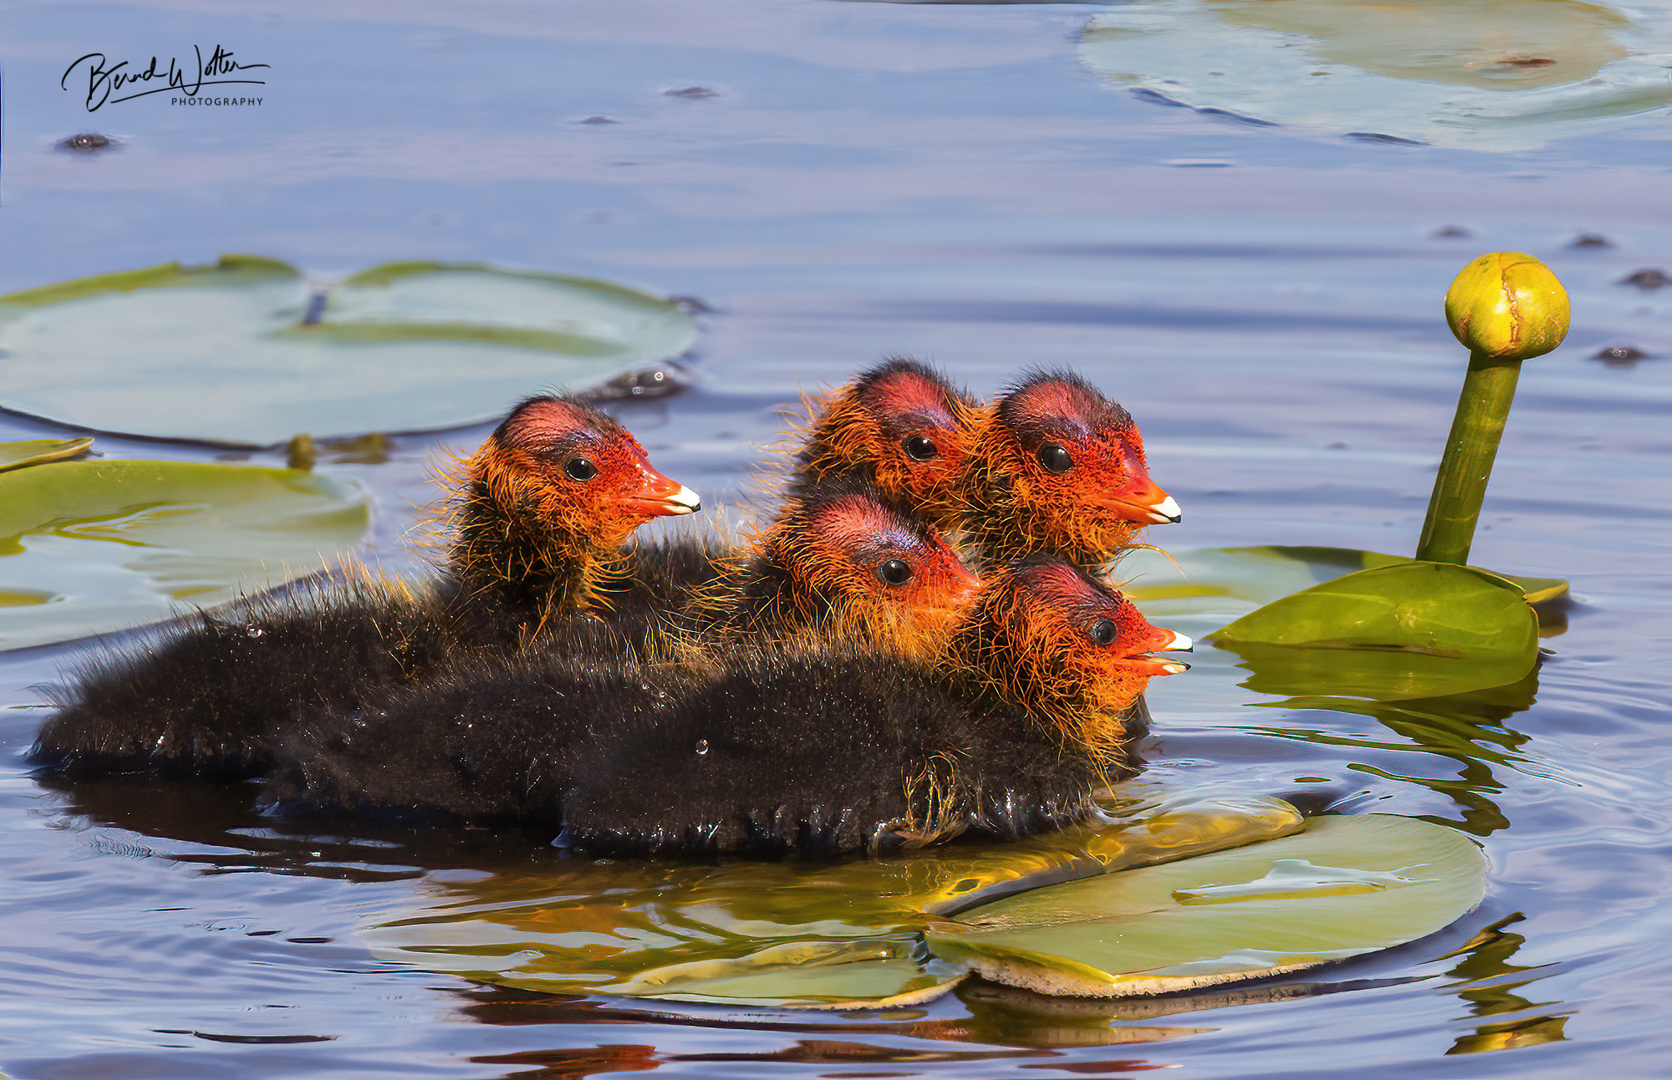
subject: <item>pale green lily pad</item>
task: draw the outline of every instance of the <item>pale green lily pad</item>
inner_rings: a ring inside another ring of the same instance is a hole
[[[1415,819],[1371,815],[1315,819],[1298,835],[1193,859],[1040,889],[965,913],[957,923],[942,922],[927,933],[929,948],[941,959],[966,965],[989,980],[1050,994],[1099,997],[1163,993],[1275,975],[1385,949],[1438,932],[1474,908],[1484,896],[1487,866],[1480,849],[1461,833]]]
[[[49,463],[0,474],[0,650],[36,645],[157,621],[180,611],[183,602],[209,605],[330,566],[359,541],[369,522],[368,500],[359,489],[321,476],[271,468],[178,462],[106,460]]]
[[[1126,4],[1092,18],[1081,35],[1080,58],[1095,73],[1177,103],[1326,134],[1367,136],[1494,151],[1529,149],[1559,137],[1617,127],[1672,104],[1672,19],[1660,8],[1619,9],[1571,0],[1404,0],[1400,4],[1343,3],[1336,0],[1171,0]]]
[[[71,439],[40,439],[0,442],[0,472],[56,461],[68,460],[86,456],[89,452],[94,439],[88,437]]]
[[[214,266],[183,268],[176,264],[83,279],[0,297],[0,406],[81,427],[146,436],[257,446],[276,445],[304,432],[317,438],[452,427],[492,419],[528,393],[557,388],[579,389],[605,382],[638,363],[679,354],[695,341],[695,323],[672,303],[610,283],[547,274],[514,272],[475,264],[399,263],[367,270],[335,285],[311,281],[288,264],[253,256],[225,256]]]
[[[886,859],[856,859],[837,863],[733,861],[717,866],[638,862],[580,862],[553,873],[433,884],[427,908],[368,930],[363,937],[379,957],[488,982],[543,991],[814,1008],[874,1007],[924,1001],[949,989],[965,972],[922,953],[920,932],[933,918],[998,896],[1137,865],[1147,865],[1287,835],[1304,825],[1294,808],[1276,799],[1186,795],[1160,804],[1141,803],[1124,822],[1076,828],[1014,844],[957,845]]]

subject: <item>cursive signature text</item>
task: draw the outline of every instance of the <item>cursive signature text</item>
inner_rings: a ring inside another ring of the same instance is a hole
[[[61,89],[68,90],[68,80],[80,69],[84,68],[88,78],[87,111],[95,111],[105,104],[125,101],[155,93],[177,91],[194,97],[201,87],[236,83],[266,85],[263,79],[223,77],[270,67],[267,63],[236,63],[233,53],[217,44],[206,62],[200,48],[194,45],[196,64],[195,77],[187,73],[174,57],[169,60],[166,69],[161,68],[158,58],[153,56],[146,68],[138,69],[125,60],[109,67],[106,54],[96,52],[84,55],[69,65],[61,79]]]

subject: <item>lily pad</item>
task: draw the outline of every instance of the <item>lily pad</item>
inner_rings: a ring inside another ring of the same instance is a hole
[[[1333,0],[1181,0],[1165,3],[1131,3],[1092,18],[1081,35],[1081,59],[1092,71],[1170,102],[1321,133],[1501,151],[1533,148],[1559,137],[1616,127],[1672,103],[1666,72],[1672,50],[1672,21],[1662,9],[1636,7],[1629,13],[1575,0],[1404,0],[1400,4],[1342,3]]]
[[[426,909],[366,931],[363,937],[381,957],[488,982],[549,992],[598,993],[695,1001],[843,1008],[924,1001],[949,989],[965,972],[922,953],[920,932],[936,915],[1032,888],[1288,835],[1304,826],[1293,806],[1266,797],[1184,797],[1138,810],[1126,821],[1082,827],[1011,844],[955,845],[893,858],[851,860],[839,863],[738,861],[715,866],[629,862],[585,863],[544,875],[437,883]]]
[[[213,266],[185,267],[176,264],[92,277],[0,297],[0,405],[56,421],[104,431],[237,445],[272,446],[304,432],[319,438],[452,427],[491,419],[534,389],[583,389],[619,376],[633,365],[683,352],[695,340],[695,323],[672,303],[631,289],[590,279],[498,269],[478,264],[396,263],[364,271],[334,285],[311,281],[285,262],[230,254]]]
[[[361,538],[369,522],[368,499],[356,488],[321,476],[271,468],[178,462],[104,460],[51,463],[0,473],[0,650],[37,645],[150,622],[178,613],[181,602],[208,605],[332,565]]]
[[[1136,579],[1123,590],[1136,601],[1178,601],[1193,598],[1228,597],[1263,605],[1316,584],[1357,571],[1417,562],[1409,557],[1355,549],[1321,546],[1262,545],[1254,546],[1183,550],[1167,556],[1137,548],[1119,563],[1122,574]],[[1568,583],[1562,579],[1496,574],[1520,586],[1529,603],[1541,604],[1567,595]],[[1168,604],[1169,614],[1180,605]]]
[[[13,441],[0,443],[0,472],[56,461],[68,460],[88,455],[94,439],[87,437],[73,439],[40,439]]]
[[[1313,819],[1301,834],[1199,858],[1036,890],[965,913],[958,923],[939,923],[926,934],[930,950],[942,960],[964,964],[990,980],[1050,994],[1099,997],[1162,993],[1280,974],[1399,945],[1441,930],[1475,907],[1484,896],[1487,866],[1479,847],[1458,832],[1415,819],[1370,815]]]
[[[1215,641],[1320,648],[1397,650],[1455,659],[1526,658],[1528,662],[1516,675],[1524,674],[1536,653],[1537,623],[1521,589],[1501,576],[1454,564],[1411,562],[1355,572],[1274,601],[1215,632]]]

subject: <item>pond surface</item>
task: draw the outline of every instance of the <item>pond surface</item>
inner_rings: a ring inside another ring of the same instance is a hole
[[[1412,551],[1464,363],[1439,313],[1450,277],[1482,250],[1523,250],[1546,260],[1573,294],[1574,328],[1561,350],[1526,365],[1473,558],[1506,573],[1570,578],[1574,598],[1545,628],[1548,654],[1533,684],[1497,698],[1379,706],[1346,698],[1297,700],[1245,688],[1236,656],[1200,647],[1191,673],[1154,684],[1145,784],[1270,795],[1449,822],[1482,842],[1494,868],[1488,900],[1449,931],[1384,954],[1250,986],[1109,1004],[1037,997],[976,982],[918,1009],[828,1015],[499,990],[395,961],[364,939],[368,928],[451,886],[554,872],[560,856],[512,835],[314,834],[249,814],[250,791],[40,782],[21,761],[45,713],[37,692],[79,654],[75,645],[0,652],[0,1072],[15,1077],[589,1076],[652,1070],[669,1076],[1132,1076],[1161,1067],[1192,1076],[1662,1076],[1672,1052],[1664,1005],[1672,991],[1672,734],[1672,478],[1672,292],[1619,283],[1641,268],[1672,269],[1672,117],[1653,93],[1599,125],[1556,123],[1501,150],[1421,145],[1258,117],[1245,84],[1225,103],[1111,80],[1090,47],[1122,6],[840,3],[836,0],[581,0],[563,5],[250,3],[234,14],[160,0],[133,4],[12,3],[5,8],[6,155],[0,181],[0,293],[115,270],[250,251],[330,276],[397,259],[467,260],[604,278],[705,304],[689,392],[617,409],[662,469],[718,504],[739,502],[797,394],[894,352],[925,356],[987,395],[1028,364],[1071,364],[1128,407],[1144,429],[1153,473],[1186,515],[1149,539],[1177,549],[1270,543]],[[259,107],[180,107],[158,94],[89,111],[59,84],[68,63],[90,51],[141,62],[219,44],[268,69]],[[383,463],[322,458],[319,470],[365,487],[375,504],[368,555],[412,571],[423,564],[402,546],[438,448],[474,446],[488,428],[398,437]],[[1157,605],[1155,620],[1200,636],[1250,605]],[[104,454],[213,461],[216,447],[100,438]],[[1581,11],[1604,30],[1625,19],[1655,38],[1665,2]],[[0,412],[0,439],[64,434],[56,426]],[[96,154],[54,148],[85,129],[117,140]],[[1599,351],[1629,347],[1648,358],[1598,362]],[[1616,54],[1575,42],[1593,66]]]

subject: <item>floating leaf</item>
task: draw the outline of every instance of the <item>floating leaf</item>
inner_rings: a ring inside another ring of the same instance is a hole
[[[1227,848],[1289,834],[1304,824],[1292,806],[1266,797],[1185,797],[1147,808],[1123,824],[1081,827],[1010,844],[955,845],[892,858],[842,861],[728,862],[719,866],[636,862],[581,863],[547,875],[444,883],[427,910],[369,930],[363,936],[385,957],[503,985],[555,992],[592,992],[698,1001],[743,1002],[829,1008],[905,1003],[941,994],[963,975],[962,969],[923,956],[919,933],[936,914],[1048,884]]]
[[[73,638],[158,620],[178,611],[181,600],[205,606],[336,563],[339,554],[356,544],[369,523],[367,499],[358,489],[323,477],[272,468],[176,462],[106,460],[51,463],[0,474],[0,648],[15,648]]]
[[[1664,10],[1637,8],[1630,18],[1606,7],[1572,0],[1405,0],[1398,4],[1340,3],[1333,0],[1181,0],[1125,5],[1092,18],[1081,34],[1080,58],[1092,71],[1179,104],[1324,133],[1497,151],[1533,148],[1558,137],[1615,127],[1672,103],[1672,92],[1665,75],[1672,31]]]
[[[1391,947],[1441,930],[1477,905],[1485,892],[1486,863],[1477,846],[1456,831],[1409,818],[1372,815],[1313,819],[1299,835],[1173,863],[1041,889],[967,912],[958,923],[940,922],[926,935],[931,952],[945,961],[963,963],[990,980],[1050,994],[1105,997],[1161,993],[1273,975]]]
[[[68,460],[84,456],[89,452],[93,440],[90,436],[66,440],[52,439],[24,440],[0,443],[0,472],[56,461]]]
[[[0,297],[0,405],[77,426],[139,435],[243,445],[275,445],[303,432],[321,438],[374,432],[437,429],[492,419],[529,392],[553,388],[582,389],[618,376],[631,365],[680,353],[694,341],[695,324],[673,304],[628,288],[581,278],[500,270],[476,264],[398,263],[365,271],[329,288],[311,283],[288,264],[252,256],[225,256],[214,266],[182,268],[177,264],[88,278]]]
[[[1197,598],[1228,597],[1263,605],[1300,590],[1360,570],[1413,563],[1410,557],[1337,547],[1268,545],[1186,550],[1172,553],[1176,564],[1157,553],[1137,550],[1121,559],[1121,575],[1137,575],[1137,580],[1123,590],[1136,601],[1176,601]],[[1521,586],[1529,603],[1543,603],[1567,594],[1569,584],[1563,579],[1498,575]],[[1167,604],[1168,612],[1187,605]]]
[[[1215,633],[1216,640],[1325,648],[1367,648],[1398,649],[1448,657],[1524,655],[1536,645],[1536,623],[1520,589],[1498,575],[1452,564],[1414,562],[1355,572],[1280,599],[1237,620]]]

